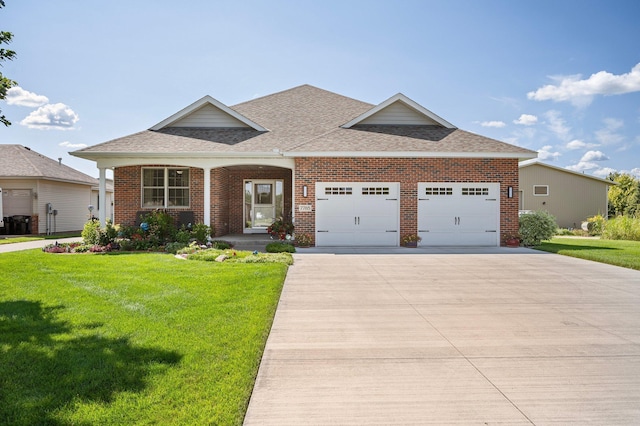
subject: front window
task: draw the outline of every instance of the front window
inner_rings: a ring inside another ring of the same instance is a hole
[[[142,170],[142,206],[146,208],[160,208],[183,207],[189,207],[190,198],[189,195],[189,168],[146,168]]]

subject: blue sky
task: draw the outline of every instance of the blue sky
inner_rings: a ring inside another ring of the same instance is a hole
[[[14,125],[0,128],[0,142],[21,144],[96,177],[95,163],[70,156],[67,152],[147,129],[208,93],[228,106],[306,83],[377,105],[399,91],[460,128],[537,151],[544,162],[601,177],[613,171],[640,173],[640,2],[633,0],[591,1],[587,0],[363,1],[334,0],[256,1],[136,1],[6,0],[6,7],[0,10],[0,30],[13,32],[17,60],[3,63],[2,73],[20,83],[0,105],[0,109]]]

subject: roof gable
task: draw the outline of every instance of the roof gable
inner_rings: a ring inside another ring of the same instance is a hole
[[[542,167],[561,172],[578,177],[593,180],[613,186],[618,183],[607,179],[599,178],[595,176],[589,175],[564,168],[544,163],[534,158],[534,159],[523,161],[519,163],[519,169],[523,169],[528,167],[535,166]]]
[[[208,95],[190,105],[150,128],[150,130],[159,130],[170,127],[216,128],[252,128],[258,131],[265,131],[268,130]]]
[[[456,128],[455,126],[440,117],[402,94],[398,93],[385,101],[369,110],[340,127],[346,128],[350,128],[356,125],[437,125],[452,129]]]

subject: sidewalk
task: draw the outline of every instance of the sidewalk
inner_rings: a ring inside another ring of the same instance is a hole
[[[46,239],[34,241],[18,243],[4,244],[0,245],[0,253],[4,253],[18,251],[41,248],[49,244],[53,244],[57,241],[59,243],[67,243],[71,242],[82,241],[82,237],[71,237],[73,238],[50,239]]]

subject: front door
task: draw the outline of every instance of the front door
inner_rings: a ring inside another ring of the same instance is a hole
[[[282,199],[282,181],[274,180],[245,180],[244,209],[245,224],[244,233],[264,233],[269,226],[276,220],[278,214],[282,209],[277,208]]]

